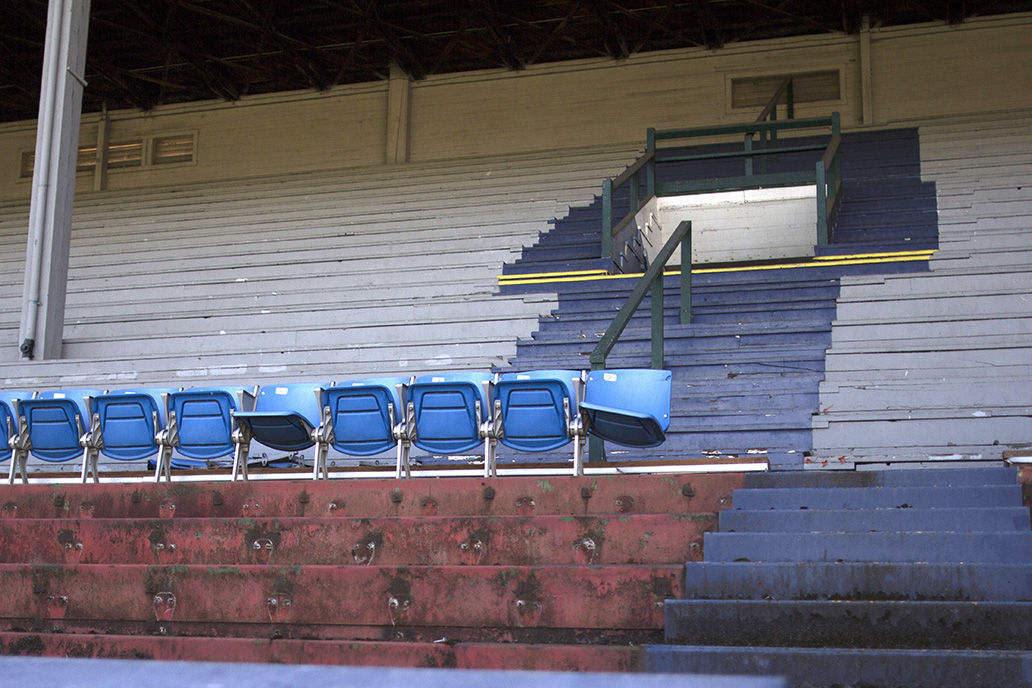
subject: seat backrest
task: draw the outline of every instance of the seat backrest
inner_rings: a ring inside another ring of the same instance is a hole
[[[253,412],[237,412],[236,417],[249,426],[255,440],[268,447],[282,451],[297,451],[311,447],[314,443],[310,435],[310,428],[318,427],[320,420],[319,389],[331,386],[327,383],[293,383],[260,386]]]
[[[330,419],[334,434],[333,448],[340,452],[351,455],[366,456],[382,453],[395,446],[390,408],[393,407],[393,423],[401,422],[404,412],[397,389],[397,384],[406,384],[409,379],[398,377],[366,379],[342,382],[322,390],[321,405],[330,409]]]
[[[519,451],[543,451],[558,448],[570,442],[564,400],[569,408],[569,417],[573,418],[578,413],[577,384],[580,379],[580,371],[568,370],[543,370],[503,374],[495,386],[495,398],[500,402],[504,434],[501,440],[502,444]]]
[[[0,462],[10,458],[12,451],[9,445],[10,436],[8,423],[10,419],[10,426],[16,434],[18,430],[18,422],[15,414],[13,401],[30,398],[33,394],[28,391],[0,391]]]
[[[42,391],[37,398],[20,400],[19,412],[27,427],[31,444],[31,455],[44,461],[59,462],[80,458],[83,452],[78,440],[89,426],[89,416],[84,401],[86,397],[100,396],[105,390],[77,388],[73,389]]]
[[[138,388],[111,391],[106,394],[95,396],[92,400],[92,412],[99,417],[102,442],[101,453],[110,458],[125,461],[140,460],[156,454],[159,448],[155,436],[156,431],[165,428],[165,405],[161,394],[170,394],[175,390],[168,388]],[[154,413],[158,416],[158,428],[154,426]]]
[[[232,412],[237,410],[239,395],[244,389],[233,387],[202,387],[173,392],[168,397],[168,411],[175,415],[178,434],[176,450],[185,457],[205,461],[229,455],[234,452]]]
[[[415,445],[428,452],[446,454],[468,451],[480,445],[479,426],[489,415],[482,383],[494,379],[490,373],[470,372],[450,372],[418,377],[409,389],[408,397],[414,408],[416,431]],[[480,401],[480,416],[476,412],[476,404]]]
[[[590,371],[587,381],[584,399],[580,407],[582,413],[587,416],[588,433],[625,446],[648,447],[660,445],[665,439],[665,433],[669,426],[672,383],[671,371],[652,369],[614,369]]]

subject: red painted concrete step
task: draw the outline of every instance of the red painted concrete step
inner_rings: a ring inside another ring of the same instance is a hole
[[[683,579],[683,565],[639,566],[532,566],[528,567],[246,566],[41,565],[1,564],[0,588],[4,593],[0,624],[7,631],[41,624],[46,628],[111,632],[122,624],[128,633],[174,623],[173,632],[195,633],[204,624],[234,624],[234,635],[262,636],[272,629],[298,624],[309,637],[346,637],[361,627],[392,628],[421,627],[657,630],[663,627],[664,599],[679,597]]]
[[[116,563],[165,564],[378,565],[402,566],[576,564],[659,564],[701,560],[702,535],[716,527],[716,514],[631,514],[580,516],[401,517],[368,519],[346,518],[223,519],[203,518],[146,519],[20,519],[7,521],[0,530],[0,562],[85,564]]]
[[[743,486],[743,475],[738,473],[567,477],[510,476],[488,479],[462,478],[415,478],[403,481],[383,479],[336,479],[327,481],[269,480],[242,482],[199,482],[79,485],[28,484],[0,487],[0,518],[53,518],[322,517],[326,516],[363,518],[446,515],[452,516],[499,515],[580,515],[622,513],[714,512],[731,506],[731,490]]]
[[[410,667],[444,667],[470,669],[507,669],[568,671],[632,672],[640,670],[644,650],[640,647],[585,645],[504,644],[309,640],[97,635],[73,634],[44,634],[0,632],[0,654],[16,655],[175,660],[261,662]]]

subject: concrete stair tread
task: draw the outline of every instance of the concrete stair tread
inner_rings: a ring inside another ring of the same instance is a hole
[[[669,641],[684,641],[712,645],[807,647],[844,647],[990,649],[1032,650],[1032,602],[836,600],[671,600],[666,603],[665,637]]]
[[[1017,480],[1017,472],[1014,468],[1000,465],[991,467],[960,469],[956,468],[924,469],[917,471],[901,469],[874,471],[823,471],[801,472],[767,472],[750,474],[745,477],[745,487],[750,488],[798,487],[869,487],[940,486],[962,485],[966,486],[996,484],[1013,485]]]
[[[987,506],[1004,506],[1021,504],[1020,489],[1018,484],[964,487],[880,487],[858,488],[847,487],[753,488],[736,490],[732,497],[735,508],[758,509],[821,508],[852,508],[857,509],[887,507],[912,508]]]
[[[785,688],[784,679],[767,677],[695,675],[648,675],[635,672],[643,654],[642,648],[608,648],[532,646],[512,644],[508,646],[448,645],[337,643],[271,641],[247,647],[242,643],[214,642],[209,649],[193,647],[209,661],[173,661],[179,648],[171,641],[168,648],[160,646],[161,637],[138,641],[154,656],[167,657],[142,663],[120,639],[71,637],[50,644],[55,649],[64,648],[75,659],[23,658],[0,658],[0,671],[16,685],[61,685],[72,675],[79,688],[105,688],[111,685],[148,685],[159,679],[185,686],[249,685],[258,688],[305,685],[376,686],[383,688],[407,688],[414,685],[429,688],[491,688],[515,685],[529,679],[545,685],[568,688],[592,688],[603,681],[611,688]],[[440,668],[475,669],[479,671],[439,671]],[[15,645],[31,638],[9,638]],[[554,672],[529,676],[525,671]],[[308,666],[281,666],[285,664],[304,664]]]
[[[870,561],[874,562],[921,561],[948,563],[969,562],[1032,563],[1032,532],[975,533],[967,532],[928,532],[823,533],[707,533],[703,542],[706,561]]]
[[[238,518],[325,517],[369,518],[434,515],[466,516],[539,515],[580,516],[594,514],[715,512],[729,504],[733,488],[742,486],[742,474],[729,473],[663,475],[659,474],[627,475],[618,477],[512,476],[488,479],[449,477],[399,482],[393,479],[274,480],[181,482],[170,484],[141,483],[130,485],[103,483],[96,485],[50,485],[35,483],[5,490],[0,498],[0,518],[102,518],[119,517],[148,518],[221,517]]]
[[[91,564],[106,563],[189,564],[350,565],[404,565],[657,564],[701,559],[702,532],[715,527],[716,514],[611,514],[595,516],[422,516],[373,518],[323,517],[252,518],[98,519],[9,519],[0,530],[0,562]]]
[[[46,635],[0,631],[0,652],[7,654],[40,654],[82,657],[204,661],[409,667],[443,667],[467,669],[500,669],[632,672],[640,666],[643,650],[637,646],[509,643],[495,644],[450,641],[441,637],[442,642],[414,641],[343,640],[179,637],[171,636],[135,636],[111,634],[56,634]]]
[[[1032,684],[1032,652],[999,650],[933,650],[899,649],[734,647],[689,645],[685,646],[652,646],[647,649],[644,669],[655,672],[707,672],[718,673],[733,671],[737,673],[786,676],[790,686],[798,688],[830,688],[846,686],[862,686],[870,688],[970,688],[977,685],[998,688],[1026,688]]]
[[[1032,601],[1032,563],[971,563],[883,562],[830,562],[812,561],[790,562],[726,562],[707,561],[686,564],[684,598],[701,599],[838,599]]]
[[[998,532],[1006,530],[1029,531],[1032,526],[1028,509],[1021,506],[1008,507],[936,508],[909,509],[895,508],[858,509],[730,510],[719,512],[720,532],[822,532],[829,533],[852,532],[925,532],[929,531],[966,532]]]

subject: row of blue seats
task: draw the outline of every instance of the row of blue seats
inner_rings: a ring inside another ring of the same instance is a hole
[[[171,468],[207,467],[232,454],[232,479],[246,479],[251,440],[278,451],[296,452],[315,446],[313,479],[328,478],[327,457],[330,448],[351,456],[370,456],[397,449],[397,477],[410,476],[410,446],[438,455],[454,455],[483,447],[485,477],[496,475],[497,442],[518,451],[543,452],[574,442],[573,474],[583,473],[583,448],[588,434],[623,445],[645,447],[661,444],[669,425],[671,373],[665,370],[627,369],[594,371],[548,370],[501,374],[454,372],[407,378],[373,378],[335,383],[296,383],[255,387],[147,388],[117,390],[73,389],[37,393],[0,391],[0,460],[11,459],[10,484],[19,476],[27,483],[27,456],[54,463],[82,457],[82,481],[98,480],[98,455],[121,461],[138,461],[156,457],[155,480],[171,479]]]

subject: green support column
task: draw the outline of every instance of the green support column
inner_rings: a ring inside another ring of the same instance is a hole
[[[662,369],[664,358],[664,295],[663,274],[661,270],[652,284],[650,297],[651,301],[651,367],[655,369]]]

